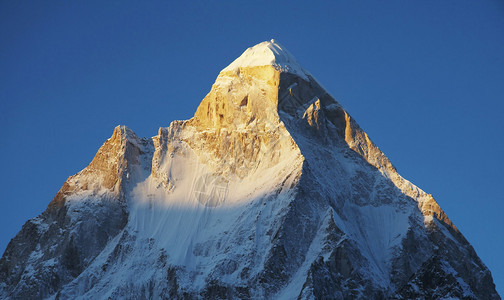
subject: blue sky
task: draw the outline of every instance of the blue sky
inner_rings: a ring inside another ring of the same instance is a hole
[[[67,178],[84,168],[118,124],[128,125],[140,136],[155,136],[159,127],[169,125],[172,120],[190,118],[216,78],[218,72],[250,46],[274,38],[284,45],[331,93],[349,112],[385,153],[403,176],[434,196],[440,205],[473,246],[491,271],[500,294],[504,294],[504,260],[501,253],[504,246],[504,174],[504,2],[496,0],[470,1],[338,1],[310,3],[301,1],[238,1],[232,2],[184,1],[113,1],[103,2],[52,1],[1,1],[0,6],[0,161],[2,168],[0,175],[0,249],[3,250],[25,221],[41,213]]]

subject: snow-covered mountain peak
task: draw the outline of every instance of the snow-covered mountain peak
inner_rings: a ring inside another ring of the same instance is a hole
[[[432,197],[401,177],[388,159],[338,102],[310,75],[302,69],[291,54],[272,39],[248,49],[220,74],[190,120],[173,122],[152,138],[140,138],[126,126],[117,126],[85,169],[67,179],[44,213],[28,222],[10,243],[0,261],[0,299],[260,299],[452,299],[499,299],[490,273],[469,244]]]
[[[263,42],[249,48],[239,57],[223,70],[221,72],[235,72],[244,67],[268,66],[272,66],[281,71],[295,74],[306,80],[308,80],[309,73],[301,67],[292,54],[282,45],[273,39],[272,40]]]

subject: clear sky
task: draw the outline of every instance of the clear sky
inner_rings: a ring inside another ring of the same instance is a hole
[[[247,48],[274,37],[292,53],[303,67],[311,72],[349,112],[391,160],[401,174],[433,196],[473,246],[491,271],[500,294],[504,295],[504,217],[504,42],[504,2],[500,0],[427,1],[286,1],[145,1],[0,1],[0,180],[0,248],[1,252],[25,222],[43,211],[67,178],[84,168],[118,124],[127,125],[140,136],[155,136],[159,127],[169,125],[172,120],[190,118],[220,71]]]

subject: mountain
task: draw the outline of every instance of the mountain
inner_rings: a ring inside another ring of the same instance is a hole
[[[399,175],[393,165],[346,111],[282,45],[273,40],[251,47],[221,72],[191,120],[173,122],[152,138],[139,138],[126,126],[117,126],[86,169],[68,178],[44,212],[27,222],[9,244],[0,262],[0,299],[167,299],[192,298],[351,299],[355,298],[374,299],[499,299],[491,274],[470,245],[432,197]]]

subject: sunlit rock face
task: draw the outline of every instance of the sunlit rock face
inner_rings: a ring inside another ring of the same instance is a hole
[[[139,138],[128,128],[120,125],[100,149],[88,167],[68,179],[44,213],[26,223],[9,245],[0,262],[0,298],[115,299],[205,298],[335,299],[445,298],[498,299],[490,272],[432,197],[400,176],[387,158],[337,101],[276,41],[268,41],[250,48],[220,73],[191,120],[173,122],[152,138]]]

